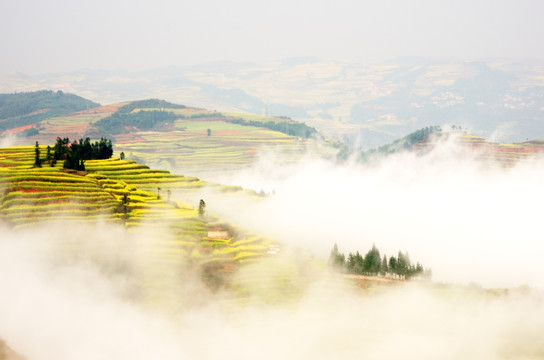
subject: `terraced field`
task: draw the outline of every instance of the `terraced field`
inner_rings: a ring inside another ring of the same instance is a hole
[[[523,159],[527,159],[540,153],[544,153],[544,140],[536,140],[519,143],[509,144],[505,144],[492,142],[480,137],[464,132],[462,133],[457,133],[459,143],[467,148],[474,150],[478,158],[482,160],[494,162],[504,166],[511,166]],[[416,149],[423,150],[433,146],[432,141],[423,141],[414,145]],[[432,136],[430,139],[434,139]]]
[[[520,160],[533,156],[537,153],[541,153],[544,152],[544,140],[536,140],[513,144],[503,144],[491,142],[479,137],[465,133],[460,138],[461,142],[473,149],[480,150],[483,155],[481,155],[487,159],[492,160],[507,166],[515,163]]]
[[[173,122],[164,122],[157,124],[151,131],[140,131],[135,128],[112,137],[116,153],[124,152],[127,159],[147,164],[153,168],[189,174],[212,180],[219,176],[232,173],[254,164],[260,155],[271,150],[281,155],[284,161],[297,161],[310,150],[329,154],[334,150],[312,139],[300,138],[264,128],[230,123],[229,119],[243,119],[247,121],[283,123],[297,123],[287,119],[244,114],[221,114],[213,111],[191,107],[166,109],[180,117]],[[17,138],[15,145],[31,145],[38,140],[41,144],[54,143],[57,136],[78,139],[89,136],[93,139],[100,136],[92,129],[95,122],[116,112],[127,103],[119,103],[48,119],[36,126],[40,129],[40,134],[24,138]],[[148,111],[160,111],[165,109],[135,107],[131,112]]]
[[[154,170],[135,162],[114,158],[106,160],[90,160],[86,162],[86,172],[66,171],[58,167],[51,167],[46,163],[40,168],[34,168],[34,147],[12,147],[0,149],[0,220],[15,229],[33,227],[46,223],[66,222],[70,225],[79,222],[94,224],[112,223],[126,228],[130,232],[138,232],[140,228],[157,229],[157,234],[166,232],[167,236],[153,239],[153,246],[149,250],[148,259],[162,263],[171,261],[200,269],[209,279],[211,286],[218,286],[222,280],[216,274],[229,274],[244,264],[268,256],[278,246],[272,241],[227,223],[210,214],[199,216],[197,208],[170,198],[170,194],[195,190],[207,184],[197,178],[171,174],[166,171]],[[216,184],[208,184],[220,191],[234,189]]]
[[[119,103],[100,107],[82,111],[64,116],[50,118],[40,123],[38,126],[40,133],[28,139],[20,139],[17,144],[28,145],[37,140],[41,143],[54,143],[57,136],[63,137],[67,137],[71,139],[81,139],[85,133],[90,130],[92,123],[116,112],[124,103]]]
[[[236,171],[254,163],[260,153],[272,150],[285,154],[285,161],[295,161],[305,154],[307,149],[314,144],[312,140],[302,140],[277,132],[261,128],[227,123],[216,119],[178,119],[175,124],[176,129],[168,132],[143,132],[124,134],[117,137],[115,150],[124,152],[129,159],[136,159],[158,168],[174,170],[178,172],[195,174],[200,177],[211,178],[217,175]],[[211,132],[210,136],[206,135],[209,128]]]

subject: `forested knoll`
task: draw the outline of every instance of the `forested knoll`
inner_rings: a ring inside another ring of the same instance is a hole
[[[0,94],[0,131],[32,124],[36,124],[48,118],[67,114],[100,106],[101,105],[73,94],[66,94],[61,91],[42,90],[42,91],[7,94]]]

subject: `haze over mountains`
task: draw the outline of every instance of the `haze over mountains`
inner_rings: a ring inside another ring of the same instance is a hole
[[[54,0],[0,1],[0,50],[0,287],[0,360],[171,359],[382,359],[499,360],[544,359],[544,273],[541,205],[544,201],[544,46],[544,0],[292,1]],[[418,263],[432,269],[432,280],[409,276]],[[103,158],[99,149],[113,150],[113,158]],[[340,263],[331,248],[347,255]]]
[[[258,63],[220,62],[197,66],[171,67],[141,72],[88,70],[30,76],[18,73],[0,75],[0,92],[29,91],[47,88],[74,93],[102,104],[144,98],[160,98],[169,101],[223,111],[235,111],[291,117],[316,127],[329,136],[348,139],[365,148],[382,145],[426,126],[452,124],[464,127],[476,135],[504,142],[519,142],[540,137],[544,129],[544,61],[531,60],[516,62],[499,60],[484,62],[451,59],[403,58],[372,65],[365,65],[353,62],[327,61],[310,57],[286,59],[280,62]]]

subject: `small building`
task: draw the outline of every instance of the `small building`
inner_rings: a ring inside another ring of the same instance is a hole
[[[225,240],[229,238],[230,236],[228,231],[224,230],[209,230],[207,236],[208,238],[213,239],[223,239]]]

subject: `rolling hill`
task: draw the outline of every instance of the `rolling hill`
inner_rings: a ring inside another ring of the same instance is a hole
[[[30,134],[22,130],[17,122],[10,131],[18,136],[13,139],[13,145],[30,145],[37,141],[41,143],[54,143],[57,137],[76,139],[88,137],[95,139],[102,137],[112,138],[117,152],[122,152],[129,159],[147,164],[152,167],[177,172],[187,173],[206,178],[228,174],[252,164],[260,154],[272,150],[283,153],[285,161],[294,161],[304,155],[309,148],[324,153],[331,153],[334,148],[316,139],[321,137],[315,129],[285,117],[258,116],[240,113],[221,114],[214,111],[170,103],[162,100],[150,99],[115,104],[87,109],[64,115],[48,117],[30,127],[35,131]]]
[[[159,97],[173,102],[186,103],[223,112],[241,112],[261,115],[288,116],[317,128],[328,137],[341,139],[345,136],[357,141],[366,149],[384,145],[421,128],[434,125],[460,125],[481,138],[495,138],[502,142],[519,142],[541,136],[543,132],[544,87],[542,62],[537,60],[515,62],[501,59],[474,61],[447,58],[441,59],[407,57],[374,64],[365,64],[342,61],[327,61],[314,58],[298,58],[266,63],[244,63],[222,62],[197,66],[167,68],[135,73],[119,71],[90,71],[34,76],[10,75],[0,76],[0,91],[5,91],[53,88],[76,93],[103,103],[113,103],[141,97]]]
[[[45,119],[99,106],[100,105],[73,94],[65,94],[61,91],[53,92],[54,91],[41,90],[43,91],[8,94],[0,94],[0,136],[5,134],[13,128],[19,131],[25,131],[25,135],[37,134],[37,130],[31,126],[39,123]],[[34,131],[29,132],[30,129],[34,129]]]

